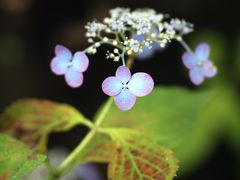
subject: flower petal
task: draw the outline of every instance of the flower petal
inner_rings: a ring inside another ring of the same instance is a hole
[[[191,69],[189,73],[191,81],[196,85],[200,85],[203,81],[204,80],[204,76],[201,69],[198,67],[194,67],[196,68]]]
[[[89,60],[85,53],[79,51],[75,53],[72,60],[73,68],[78,71],[81,72],[85,72],[87,69],[89,64]]]
[[[132,108],[136,101],[136,97],[127,89],[123,89],[121,92],[121,93],[114,97],[114,100],[118,108],[124,111],[126,111]]]
[[[142,52],[138,54],[139,55],[135,58],[138,60],[146,60],[152,57],[155,53],[155,49],[153,48],[150,49],[149,47],[144,47]]]
[[[65,60],[70,61],[72,58],[72,54],[70,50],[65,47],[61,45],[56,45],[55,48],[55,52],[56,56],[63,60]]]
[[[50,67],[53,73],[55,73],[57,75],[62,75],[66,73],[68,69],[68,61],[63,60],[58,58],[59,57],[54,57],[51,62],[50,65]]]
[[[105,79],[102,84],[102,89],[104,93],[110,96],[114,96],[120,93],[122,89],[122,85],[120,81],[118,81],[116,77],[109,77]]]
[[[215,76],[217,72],[217,68],[215,67],[211,61],[208,60],[204,62],[202,66],[202,70],[203,74],[207,77],[211,77]]]
[[[145,37],[145,36],[141,34],[142,35],[138,35],[136,32],[133,36],[134,39],[140,41],[140,42],[144,41]]]
[[[131,76],[131,73],[129,69],[125,66],[120,66],[116,71],[116,78],[122,83],[126,83],[130,80]]]
[[[145,73],[139,72],[141,73],[136,73],[134,74],[129,82],[128,86],[129,90],[133,95],[143,97],[141,96],[146,96],[148,94],[152,91],[154,86],[154,82],[151,76]]]
[[[197,62],[197,58],[195,54],[192,52],[188,51],[184,53],[182,57],[182,60],[186,68],[187,67],[189,69],[193,68],[196,64]]]
[[[196,47],[195,52],[196,55],[199,60],[204,61],[208,59],[210,51],[210,48],[208,44],[206,43],[202,43],[200,44]]]
[[[73,88],[76,88],[81,86],[83,82],[83,73],[77,71],[72,68],[69,68],[66,74],[65,75],[65,79],[68,85]]]

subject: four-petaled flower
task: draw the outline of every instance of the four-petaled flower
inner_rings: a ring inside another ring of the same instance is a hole
[[[68,85],[73,88],[76,88],[81,86],[83,82],[83,74],[87,69],[89,64],[89,60],[85,53],[84,53],[80,51],[76,52],[73,56],[69,49],[61,45],[57,45],[55,48],[55,55],[56,55],[52,60],[50,66],[51,66],[51,70],[57,75],[65,75],[65,79]]]
[[[104,93],[110,96],[114,96],[114,100],[119,109],[124,110],[128,110],[132,108],[136,101],[136,96],[141,97],[148,95],[153,89],[154,85],[154,82],[150,75],[147,74],[142,72],[136,73],[131,76],[131,72],[128,68],[124,66],[120,66],[116,71],[116,73],[115,77],[113,76],[107,78],[103,81],[102,85],[102,89]]]
[[[216,67],[214,65],[209,59],[210,48],[208,44],[204,43],[201,43],[196,47],[195,52],[188,51],[183,54],[182,59],[184,64],[190,71],[189,70],[189,75],[191,80],[195,85],[199,85],[202,83],[203,83],[205,77],[209,77],[208,78],[212,77],[216,75],[217,71]]]

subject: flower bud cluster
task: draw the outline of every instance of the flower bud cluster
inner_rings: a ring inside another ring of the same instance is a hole
[[[158,44],[161,48],[165,47],[167,43],[174,39],[179,39],[180,37],[193,31],[193,25],[185,21],[176,18],[172,19],[167,15],[161,13],[157,13],[155,10],[146,8],[147,9],[139,9],[132,11],[128,8],[122,8],[118,7],[109,11],[110,17],[104,18],[103,22],[96,22],[98,21],[89,22],[85,27],[87,31],[86,34],[89,43],[94,43],[100,41],[114,46],[122,51],[126,51],[128,55],[132,55],[136,56],[142,52],[143,48],[147,47],[150,48],[153,42]],[[142,35],[144,38],[141,42],[134,38],[135,35]],[[107,57],[112,59],[116,62],[116,58],[112,58],[107,55]]]

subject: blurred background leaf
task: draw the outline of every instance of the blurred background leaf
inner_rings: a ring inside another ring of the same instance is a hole
[[[21,142],[11,137],[6,135],[0,134],[0,179],[3,180],[17,180],[24,176],[28,174],[40,165],[44,163],[46,159],[46,156],[40,155],[31,150],[25,145]]]
[[[14,103],[7,108],[0,117],[0,132],[8,134],[13,136],[19,139],[25,143],[30,147],[37,147],[39,152],[44,153],[46,149],[48,134],[52,132],[57,132],[66,131],[78,124],[84,123],[86,120],[85,118],[80,112],[70,105],[57,103],[50,101],[46,100],[32,99],[22,99],[24,100],[19,100]]]
[[[240,32],[236,37],[236,42],[233,44],[235,45],[233,50],[234,50],[233,56],[230,57],[233,57],[233,63],[234,61],[233,65],[234,63],[233,69],[235,73],[234,76],[236,77],[234,77],[237,81],[237,82],[239,86],[240,76]]]
[[[153,137],[163,144],[169,147],[173,148],[181,144],[181,140],[182,142],[188,134],[188,131],[192,128],[194,121],[201,110],[209,99],[211,93],[204,92],[198,93],[194,93],[188,90],[182,88],[172,87],[160,87],[155,88],[151,94],[143,98],[139,98],[136,104],[133,109],[127,112],[121,111],[114,106],[112,106],[111,112],[107,115],[104,126],[126,127],[135,129],[146,132],[149,136]]]

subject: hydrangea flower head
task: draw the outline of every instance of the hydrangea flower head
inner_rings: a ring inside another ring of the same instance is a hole
[[[201,43],[196,47],[195,52],[188,51],[183,54],[182,59],[184,64],[189,70],[189,75],[191,80],[195,85],[199,85],[203,82],[205,78],[210,78],[216,75],[217,71],[217,69],[214,65],[209,58],[210,48],[208,44],[206,43]]]
[[[52,60],[50,65],[52,72],[56,74],[57,75],[64,75],[67,83],[70,87],[75,88],[79,87],[82,85],[83,81],[83,74],[87,69],[89,64],[89,60],[85,53],[84,53],[80,51],[76,52],[73,56],[69,49],[61,45],[57,45],[55,48],[55,56]]]
[[[110,96],[114,96],[114,99],[115,103],[119,109],[126,111],[132,108],[134,105],[136,101],[136,96],[141,97],[148,95],[152,91],[154,86],[154,82],[150,75],[147,74],[142,72],[136,73],[131,76],[131,72],[128,68],[124,66],[120,66],[116,71],[116,72],[115,76],[112,76],[105,79],[102,84],[102,89],[104,93]]]
[[[172,19],[167,15],[161,13],[157,13],[155,10],[147,8],[137,9],[132,11],[128,8],[118,7],[109,11],[110,16],[105,18],[102,22],[98,22],[94,21],[90,22],[85,26],[87,30],[86,35],[88,42],[93,44],[97,42],[101,42],[112,45],[116,48],[125,52],[129,55],[136,57],[139,55],[140,59],[143,59],[149,57],[154,54],[153,50],[162,49],[169,43],[174,40],[193,31],[193,25],[185,21],[176,18]],[[114,61],[121,58],[114,56],[108,58]],[[135,38],[136,35],[142,38],[142,41]],[[152,50],[149,50],[152,46]]]

